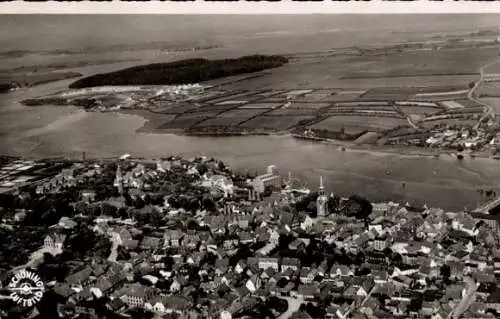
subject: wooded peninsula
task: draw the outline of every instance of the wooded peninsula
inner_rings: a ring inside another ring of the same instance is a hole
[[[83,78],[71,84],[69,88],[81,88],[101,86],[144,85],[170,85],[196,83],[215,79],[230,76],[260,71],[281,66],[289,62],[286,57],[275,55],[253,55],[232,59],[209,60],[205,59],[188,59],[167,63],[157,63],[133,67],[109,73],[98,74]]]

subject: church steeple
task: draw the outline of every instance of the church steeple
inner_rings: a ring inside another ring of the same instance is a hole
[[[318,194],[318,197],[316,201],[317,212],[317,216],[324,216],[328,215],[328,208],[327,206],[329,198],[326,196],[325,187],[324,189],[323,179],[321,175],[320,178],[320,182]]]
[[[124,191],[123,186],[123,178],[121,170],[121,164],[119,163],[118,162],[117,167],[115,182],[115,185],[118,189],[119,194],[122,195],[123,195]]]
[[[320,180],[319,193],[320,197],[321,195],[325,195],[325,189],[323,184],[323,180],[322,176],[320,176]]]

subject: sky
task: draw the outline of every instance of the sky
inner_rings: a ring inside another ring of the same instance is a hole
[[[496,13],[500,13],[500,1],[469,1],[465,0],[459,1],[448,0],[438,1],[425,0],[407,1],[391,1],[373,0],[368,2],[364,1],[347,1],[297,2],[290,0],[283,0],[279,2],[250,2],[241,0],[236,2],[220,1],[221,2],[196,0],[191,2],[182,2],[156,1],[135,3],[115,1],[99,3],[95,2],[57,2],[53,1],[43,2],[34,2],[16,1],[0,3],[0,13],[59,13],[63,14],[74,13],[87,13],[91,14],[104,13],[128,13],[139,14],[143,13],[156,14],[209,14],[213,13],[224,14],[272,14],[281,13],[285,14],[334,13]]]

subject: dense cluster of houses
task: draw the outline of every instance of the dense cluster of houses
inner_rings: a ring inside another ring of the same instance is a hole
[[[276,317],[289,318],[314,318],[318,313],[327,318],[422,318],[443,319],[461,315],[470,318],[495,318],[494,311],[500,311],[500,288],[496,285],[500,272],[499,225],[496,216],[479,213],[451,213],[435,208],[405,206],[390,202],[372,204],[372,213],[364,220],[355,217],[336,214],[314,217],[295,209],[288,195],[290,184],[266,197],[252,196],[235,198],[239,188],[233,184],[231,174],[217,169],[217,163],[201,174],[197,184],[207,189],[207,193],[217,192],[220,196],[215,211],[199,210],[195,212],[171,208],[166,199],[161,209],[169,224],[164,227],[143,227],[134,221],[103,215],[97,217],[87,226],[95,232],[107,236],[114,246],[108,260],[91,260],[73,269],[64,280],[53,283],[49,288],[63,298],[58,307],[59,313],[68,316],[76,314],[99,317],[103,310],[125,315],[136,308],[166,318],[230,318],[251,314],[264,307]],[[163,172],[182,166],[186,174],[197,175],[195,162],[171,160],[157,163],[155,168],[134,165],[128,171],[118,171],[115,186],[123,192],[123,187],[147,193],[148,188],[143,176],[151,183]],[[67,230],[75,227],[76,222],[66,217],[45,238],[44,247],[64,249]],[[288,305],[286,312],[273,304],[276,298],[285,300]],[[93,202],[92,198],[82,195],[82,200]],[[313,308],[320,312],[312,313]]]

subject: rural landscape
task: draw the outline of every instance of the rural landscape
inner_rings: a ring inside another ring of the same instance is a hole
[[[292,133],[295,137],[323,141],[343,142],[347,145],[365,145],[421,148],[459,152],[467,151],[474,154],[495,157],[500,140],[497,136],[498,126],[494,116],[500,104],[500,73],[496,73],[499,68],[498,29],[485,29],[461,34],[442,34],[423,41],[377,46],[339,48],[325,52],[267,56],[263,55],[245,56],[230,60],[185,59],[169,63],[145,65],[82,78],[71,84],[69,90],[23,101],[25,105],[36,106],[47,104],[82,106],[89,111],[114,111],[139,114],[150,121],[139,131],[146,132],[217,136]],[[296,83],[288,83],[286,78],[293,73]],[[321,68],[319,75],[304,68]],[[316,79],[308,78],[308,74],[316,74]],[[300,78],[301,85],[297,85],[296,76]]]

